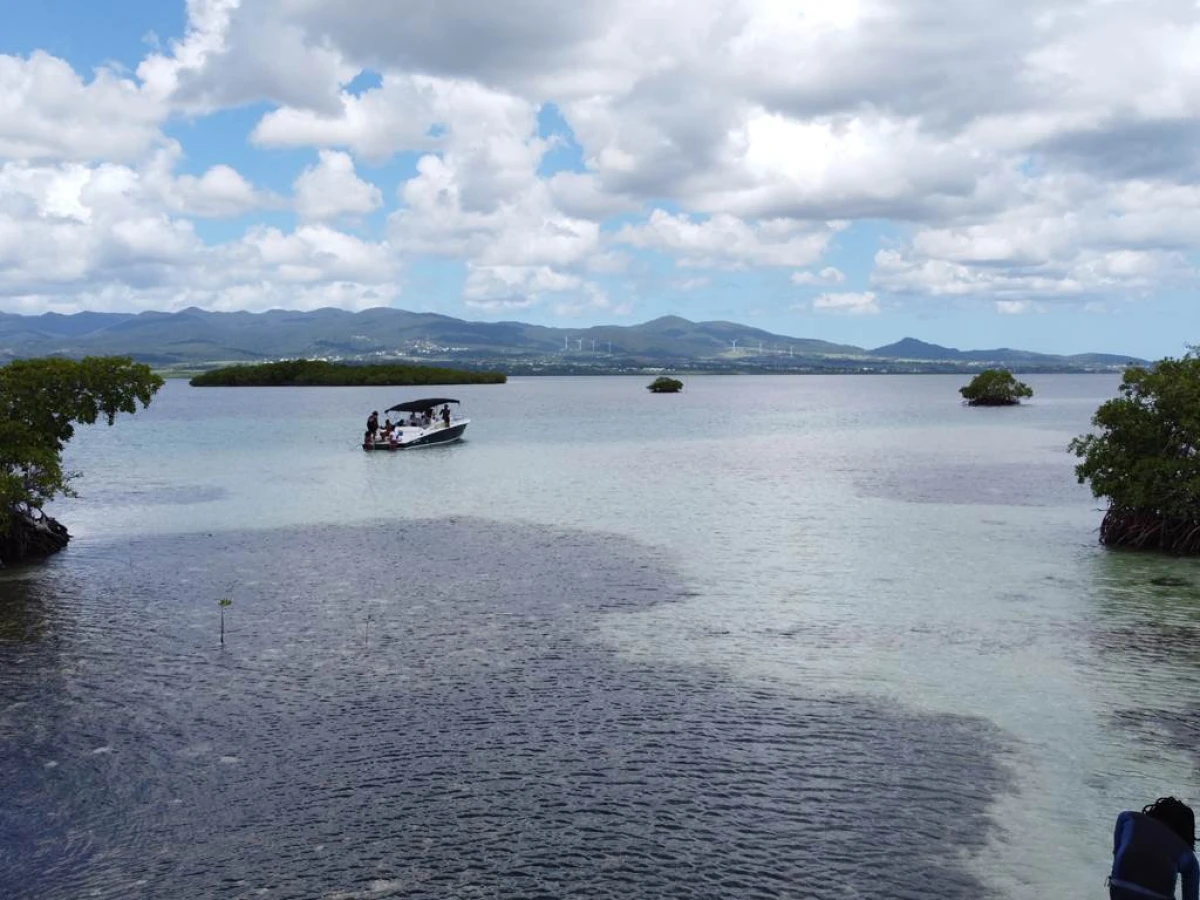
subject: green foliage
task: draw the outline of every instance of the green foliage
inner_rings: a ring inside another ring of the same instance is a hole
[[[145,407],[163,382],[146,366],[122,357],[88,357],[81,360],[54,358],[15,361],[0,368],[0,510],[41,509],[44,503],[60,493],[70,493],[69,476],[62,468],[61,453],[73,435],[75,424],[91,424],[102,418],[111,426],[119,412],[135,413],[139,403]],[[0,515],[0,534],[9,528],[10,515]]]
[[[1124,513],[1134,511],[1177,522],[1200,522],[1200,358],[1195,347],[1181,359],[1166,358],[1150,368],[1132,367],[1125,370],[1119,396],[1103,403],[1092,417],[1092,424],[1101,431],[1076,438],[1069,444],[1069,451],[1083,460],[1074,470],[1080,483],[1089,482],[1093,495],[1110,500],[1110,512]]]
[[[1032,397],[1033,391],[1029,386],[1016,380],[1010,371],[1003,369],[987,369],[975,376],[969,384],[961,388],[959,392],[969,405],[1014,405],[1020,403],[1020,398]]]
[[[198,375],[190,380],[191,386],[389,386],[505,383],[507,375],[497,372],[475,372],[428,366],[399,364],[355,365],[313,360],[289,360],[257,365],[239,365],[220,368]]]
[[[232,602],[232,598],[219,598],[218,603],[219,607],[223,608],[231,606]]]
[[[656,393],[673,392],[679,392],[683,387],[683,382],[677,379],[664,376],[660,376],[648,386],[648,390]]]

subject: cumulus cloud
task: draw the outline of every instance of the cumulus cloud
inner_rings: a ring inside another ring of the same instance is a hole
[[[1197,274],[1187,252],[1200,241],[1200,211],[1191,204],[1200,201],[1200,188],[1144,181],[1127,182],[1119,186],[1082,176],[1042,180],[1009,208],[985,219],[916,230],[908,242],[876,253],[873,283],[891,292],[915,295],[1080,302],[1109,297],[1146,297],[1161,288],[1189,283]]]
[[[824,223],[813,226],[791,220],[780,219],[749,223],[728,214],[717,214],[705,219],[655,210],[644,225],[625,226],[613,239],[619,243],[677,254],[681,265],[696,267],[783,266],[801,266],[810,264],[821,258],[836,227]]]
[[[201,176],[184,175],[162,185],[168,207],[173,211],[198,217],[219,218],[236,217],[256,209],[275,206],[279,202],[268,193],[257,190],[239,173],[229,165],[219,164],[209,168]]]
[[[26,58],[0,55],[0,159],[25,160],[125,161],[139,156],[160,139],[159,127],[168,109],[145,87],[107,68],[98,69],[90,81],[82,79],[67,62],[39,51]]]
[[[305,169],[294,183],[294,203],[297,214],[304,220],[319,221],[336,219],[343,216],[361,216],[376,210],[382,204],[382,193],[376,186],[360,179],[356,173],[353,160],[348,153],[322,150],[317,164]]]
[[[334,111],[340,86],[352,79],[358,70],[345,62],[337,51],[310,37],[302,29],[279,15],[281,10],[268,3],[243,3],[239,0],[187,0],[188,24],[184,38],[170,42],[169,53],[152,53],[138,66],[137,74],[151,93],[190,113],[204,113],[266,99],[302,109]]]
[[[370,242],[323,225],[303,226],[290,233],[257,225],[239,239],[215,246],[200,240],[190,219],[174,213],[230,215],[266,202],[270,197],[256,191],[234,170],[217,165],[198,177],[171,175],[172,153],[163,151],[140,168],[118,165],[4,163],[0,168],[0,297],[6,306],[36,310],[39,305],[60,310],[133,308],[177,309],[191,304],[223,309],[308,305],[374,306],[397,295],[400,264],[387,244]]]
[[[402,195],[406,205],[389,218],[390,239],[405,252],[458,256],[484,266],[512,265],[523,266],[545,265],[563,267],[581,264],[600,246],[599,224],[590,221],[570,218],[556,209],[545,185],[518,166],[509,173],[513,182],[524,179],[524,190],[509,195],[503,202],[493,191],[496,179],[506,177],[502,169],[489,171],[480,176],[477,169],[459,162],[487,154],[484,146],[470,149],[460,157],[457,153],[423,157],[418,164],[418,175],[404,184]]]
[[[383,162],[399,151],[432,148],[440,143],[430,135],[435,126],[443,124],[450,112],[439,93],[439,87],[453,88],[454,83],[419,75],[387,74],[380,86],[359,94],[340,93],[335,110],[316,110],[305,107],[283,106],[264,115],[253,131],[252,138],[258,145],[278,147],[312,146],[349,148],[364,158],[376,162]]]
[[[546,266],[482,266],[469,264],[463,295],[468,306],[487,310],[522,308],[535,304],[543,294],[560,292],[582,288],[584,282],[579,277],[554,271]]]
[[[92,167],[74,162],[46,168],[17,162],[0,165],[0,296],[51,295],[98,280],[152,287],[170,279],[176,266],[186,266],[205,250],[189,222],[173,219],[146,195],[135,171],[112,164]]]
[[[1193,151],[1200,134],[1200,21],[1190,0],[935,3],[931,0],[788,4],[772,0],[586,0],[565,6],[545,0],[410,0],[401,16],[390,0],[188,0],[185,33],[145,57],[133,75],[105,66],[86,76],[46,53],[0,57],[0,161],[9,161],[0,198],[1,284],[11,297],[56,296],[57,285],[98,277],[108,304],[155,289],[173,264],[190,273],[218,261],[248,280],[232,296],[257,304],[290,278],[351,305],[394,293],[400,262],[428,255],[459,260],[467,267],[464,303],[514,305],[547,295],[560,313],[619,308],[590,278],[603,271],[641,272],[630,260],[656,253],[687,269],[776,269],[794,285],[834,291],[846,278],[826,262],[835,235],[853,220],[891,223],[874,259],[869,293],[821,293],[814,310],[878,312],[876,293],[893,303],[949,296],[1010,314],[1051,303],[1104,304],[1192,283],[1200,235],[1200,166]],[[297,230],[250,229],[241,239],[215,245],[198,238],[193,218],[238,216],[284,203],[246,181],[232,155],[192,174],[179,175],[181,152],[161,131],[172,115],[195,117],[254,102],[266,106],[250,136],[251,148],[314,148],[319,162],[292,174]],[[360,178],[354,161],[384,164],[399,157],[420,162],[393,195]],[[345,237],[329,223],[385,210],[386,230],[372,239]],[[542,119],[550,103],[573,134],[571,161],[556,157]],[[46,242],[15,259],[12,234]],[[375,87],[351,87],[364,69],[381,76]]]

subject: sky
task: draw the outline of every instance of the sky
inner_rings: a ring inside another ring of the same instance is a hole
[[[517,320],[561,327],[639,323],[665,314],[736,321],[778,333],[875,347],[909,336],[966,350],[1004,346],[1054,353],[1102,351],[1159,359],[1200,341],[1196,287],[1200,227],[1200,2],[1189,0],[576,0],[125,0],[111,5],[83,0],[7,1],[0,30],[0,313],[397,307],[476,320]]]

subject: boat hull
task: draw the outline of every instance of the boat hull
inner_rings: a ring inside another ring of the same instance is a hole
[[[403,450],[455,442],[461,440],[468,423],[464,422],[453,423],[448,427],[429,429],[423,429],[417,432],[411,430],[398,441],[384,441],[364,442],[361,447],[366,451],[389,451]]]

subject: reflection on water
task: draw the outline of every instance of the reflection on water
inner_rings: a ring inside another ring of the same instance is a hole
[[[124,506],[167,505],[173,506],[208,503],[228,497],[228,490],[217,486],[207,485],[167,484],[140,480],[120,487],[99,488],[89,495],[89,501],[108,508]]]
[[[855,479],[859,488],[865,495],[921,503],[1024,506],[1056,506],[1081,495],[1068,466],[1046,463],[947,462],[943,460],[912,460],[901,457],[886,468],[864,471]]]
[[[1006,783],[996,730],[974,719],[913,713],[860,699],[805,699],[783,690],[738,687],[706,667],[623,660],[597,638],[597,617],[681,602],[690,589],[665,559],[633,541],[609,536],[462,519],[172,538],[142,544],[133,567],[103,554],[63,556],[46,570],[36,589],[59,610],[55,647],[0,645],[1,754],[0,893],[7,897],[151,896],[660,897],[983,897],[989,894],[960,864],[989,837],[988,805]],[[218,645],[216,598],[228,592],[227,645]],[[20,583],[0,582],[7,604],[19,599]]]
[[[1189,757],[1200,774],[1200,560],[1113,550],[1096,559],[1097,620],[1093,635],[1099,662],[1114,669],[1126,702],[1114,705],[1112,721],[1148,749],[1166,745]]]
[[[37,567],[30,566],[0,571],[0,643],[14,643],[38,641],[46,631],[46,620],[54,600],[45,596],[43,587],[36,583]]]

